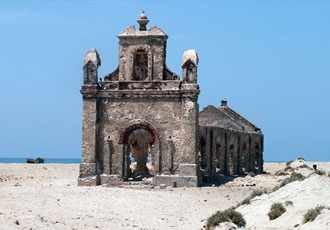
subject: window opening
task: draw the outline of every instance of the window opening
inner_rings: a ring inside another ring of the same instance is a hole
[[[148,55],[146,51],[142,49],[135,51],[133,62],[133,67],[132,80],[137,81],[142,81],[147,79],[148,73]]]

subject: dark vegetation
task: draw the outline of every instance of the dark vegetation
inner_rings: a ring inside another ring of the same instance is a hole
[[[274,187],[273,192],[286,185],[290,183],[299,180],[297,181],[301,181],[305,179],[305,175],[304,177],[301,173],[297,173],[293,172],[290,177],[289,177],[282,181],[283,182],[279,185]]]
[[[323,206],[317,206],[313,209],[308,210],[306,214],[304,215],[304,219],[303,223],[311,222],[315,220],[317,216],[322,212],[320,211],[326,207]]]
[[[250,204],[250,202],[254,197],[259,196],[260,196],[266,192],[262,190],[254,190],[251,195],[243,200],[242,202],[238,204],[238,206],[243,205]]]
[[[283,207],[282,203],[274,203],[271,207],[271,208],[268,214],[270,220],[273,220],[277,218],[282,215],[282,214],[286,212],[286,209]]]
[[[219,211],[214,214],[210,217],[208,218],[207,223],[207,229],[210,229],[210,227],[213,227],[223,222],[231,222],[235,224],[239,227],[244,227],[246,224],[246,222],[241,213],[238,212],[233,209],[235,208],[230,208],[223,211]]]

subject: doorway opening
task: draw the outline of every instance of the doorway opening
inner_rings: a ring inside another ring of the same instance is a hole
[[[130,147],[130,155],[129,160],[130,158],[129,167],[130,173],[133,179],[153,176],[154,168],[151,159],[153,154],[152,154],[154,139],[153,135],[148,131],[144,129],[136,129],[130,134],[128,138],[128,142]]]
[[[123,127],[121,131],[119,143],[123,145],[123,151],[122,180],[130,180],[139,181],[144,179],[153,177],[156,174],[160,172],[159,170],[160,164],[159,159],[160,157],[159,148],[154,146],[158,144],[159,146],[159,140],[158,133],[154,126],[147,122],[139,120],[134,120],[127,125]]]

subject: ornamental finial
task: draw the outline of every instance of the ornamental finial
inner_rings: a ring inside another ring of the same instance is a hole
[[[137,21],[139,24],[140,25],[139,30],[142,31],[146,30],[146,25],[147,25],[149,21],[147,16],[144,11],[144,9],[140,15],[140,17]]]

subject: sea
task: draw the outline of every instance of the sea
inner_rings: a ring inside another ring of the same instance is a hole
[[[77,164],[81,163],[81,159],[77,158],[44,158],[44,163],[52,163],[69,164]],[[0,156],[0,163],[25,163],[27,162],[27,158],[1,158]]]

